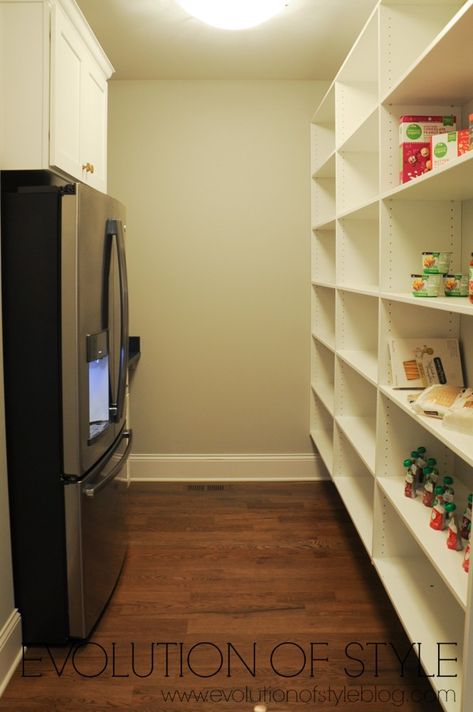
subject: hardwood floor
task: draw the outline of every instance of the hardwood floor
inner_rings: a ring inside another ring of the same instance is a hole
[[[130,543],[125,568],[112,600],[87,646],[49,650],[43,647],[30,649],[0,701],[0,712],[111,712],[207,712],[211,710],[251,712],[257,703],[266,703],[268,711],[334,709],[344,712],[383,711],[399,708],[402,712],[441,711],[412,653],[403,669],[400,663],[410,649],[408,642],[333,485],[327,482],[210,485],[134,484],[130,489],[129,523]]]

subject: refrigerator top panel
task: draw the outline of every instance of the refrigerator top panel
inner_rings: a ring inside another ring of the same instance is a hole
[[[61,319],[63,406],[63,442],[64,476],[69,477],[83,477],[112,445],[124,425],[123,401],[128,355],[128,312],[126,270],[124,251],[125,209],[119,202],[82,184],[75,184],[75,191],[62,195],[61,222]]]

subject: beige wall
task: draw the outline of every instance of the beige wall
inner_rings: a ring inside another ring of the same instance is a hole
[[[131,332],[142,337],[142,357],[132,383],[132,421],[136,433],[134,453],[312,453],[308,434],[310,310],[309,118],[326,87],[326,83],[306,81],[115,81],[110,86],[109,192],[127,205]]]

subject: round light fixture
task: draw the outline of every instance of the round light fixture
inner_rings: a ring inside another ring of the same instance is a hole
[[[207,24],[221,29],[234,30],[246,29],[263,23],[281,11],[283,7],[288,5],[289,0],[176,0],[188,13]]]

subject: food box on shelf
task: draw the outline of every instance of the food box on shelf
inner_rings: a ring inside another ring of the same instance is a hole
[[[457,131],[450,131],[446,133],[433,135],[431,138],[431,151],[432,169],[435,169],[455,159],[469,150],[469,128]]]
[[[457,386],[464,386],[459,346],[458,340],[453,338],[421,338],[389,338],[388,343],[391,361],[392,382],[393,388],[423,388],[436,384],[447,384]]]
[[[452,115],[447,116],[407,115],[400,116],[399,133],[400,155],[400,182],[404,183],[427,172],[432,169],[431,150],[431,137],[438,134],[456,130],[456,118]]]

